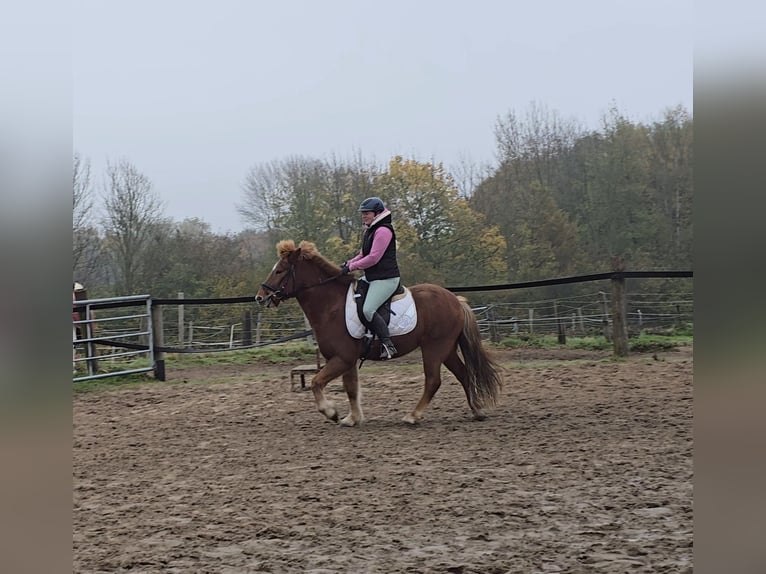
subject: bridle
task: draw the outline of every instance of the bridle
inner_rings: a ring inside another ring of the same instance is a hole
[[[261,286],[268,294],[268,295],[264,302],[276,301],[280,302],[295,296],[297,291],[291,294],[284,293],[285,291],[288,280],[293,279],[293,286],[295,283],[295,265],[291,264],[289,271],[279,287],[275,288],[266,283],[262,283]]]
[[[269,294],[261,303],[268,303],[272,301],[281,302],[297,296],[301,292],[317,287],[343,276],[342,273],[323,279],[314,284],[295,289],[295,265],[291,264],[286,276],[278,288],[274,288],[266,283],[261,283],[261,287]],[[286,290],[287,284],[290,279],[292,279],[293,287],[293,291],[288,293]]]

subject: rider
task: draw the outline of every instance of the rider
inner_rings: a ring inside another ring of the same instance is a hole
[[[383,201],[377,197],[370,197],[363,201],[358,210],[362,215],[363,222],[366,227],[362,241],[362,245],[359,253],[340,267],[343,274],[356,270],[365,270],[363,279],[369,283],[369,289],[363,307],[363,314],[371,329],[378,337],[381,342],[381,359],[390,359],[398,352],[391,341],[388,326],[377,310],[392,295],[399,285],[400,277],[396,254],[396,236],[391,222],[392,218],[391,212],[385,207]]]

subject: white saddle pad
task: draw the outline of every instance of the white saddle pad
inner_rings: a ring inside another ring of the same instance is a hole
[[[408,333],[414,329],[417,323],[417,312],[414,300],[409,289],[405,288],[405,295],[400,299],[396,300],[391,303],[391,316],[389,324],[389,331],[391,336],[402,335]],[[347,294],[345,314],[347,330],[351,336],[357,339],[361,339],[365,333],[366,329],[358,317],[356,300],[354,298],[354,284],[352,283],[349,287]]]

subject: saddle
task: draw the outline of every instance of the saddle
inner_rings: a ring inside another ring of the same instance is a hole
[[[401,293],[398,288],[392,298],[383,305],[382,316],[389,326],[391,336],[402,335],[408,333],[414,329],[417,324],[417,309],[411,291],[401,286]],[[362,339],[368,329],[363,318],[363,302],[362,293],[357,297],[355,284],[351,283],[346,294],[345,315],[346,327],[348,332],[353,338]],[[362,286],[363,291],[369,286],[367,284]],[[363,282],[357,280],[357,284]]]
[[[354,293],[354,299],[356,303],[357,310],[357,314],[360,320],[365,327],[370,330],[370,326],[364,315],[363,310],[364,303],[369,289],[369,283],[366,281],[356,281],[356,287]],[[400,280],[397,287],[391,296],[377,309],[377,313],[383,318],[387,325],[390,324],[391,314],[391,305],[392,301],[402,298],[405,294],[405,290]]]
[[[356,303],[357,316],[366,329],[366,331],[363,337],[364,343],[363,348],[360,354],[360,367],[369,356],[373,339],[373,330],[364,315],[363,310],[364,303],[369,289],[369,283],[366,281],[357,280],[354,295]],[[392,313],[391,304],[394,299],[398,296],[403,297],[405,291],[400,280],[394,292],[376,311],[389,326]]]

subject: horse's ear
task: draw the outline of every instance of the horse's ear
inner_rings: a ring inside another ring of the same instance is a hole
[[[316,246],[313,242],[305,241],[301,241],[298,247],[298,250],[301,254],[301,258],[306,260],[315,257],[318,253]]]
[[[279,259],[285,258],[295,251],[295,245],[293,240],[283,240],[278,242],[276,248]]]

